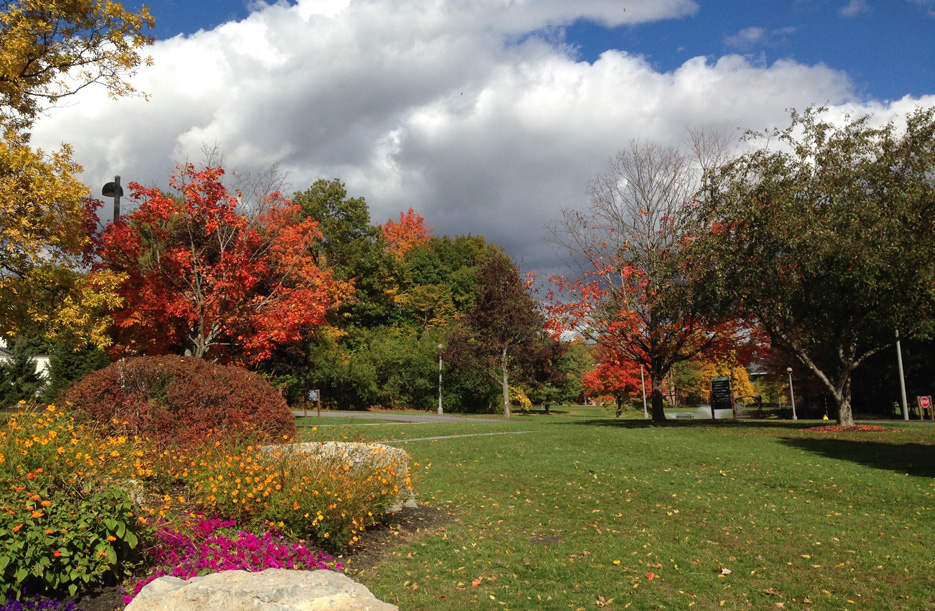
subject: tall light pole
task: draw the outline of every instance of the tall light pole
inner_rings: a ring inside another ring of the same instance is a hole
[[[102,193],[103,197],[113,197],[114,206],[113,209],[113,219],[115,223],[120,215],[120,197],[124,194],[120,182],[121,178],[118,174],[112,182],[107,183],[103,186]]]
[[[787,371],[789,378],[790,392],[790,396],[791,404],[792,408],[793,420],[797,420],[797,416],[796,412],[793,387],[792,371],[793,371],[792,367],[787,367]]]
[[[901,347],[898,328],[895,333],[896,337],[896,344],[901,394],[903,419],[907,421],[909,420],[909,416],[906,391]]]
[[[442,352],[445,346],[443,344],[439,344],[437,348],[438,348],[439,375],[438,390],[438,405],[437,412],[440,416],[443,414],[442,395]]]
[[[647,401],[645,383],[645,379],[644,368],[641,364],[641,379],[642,393],[644,412],[644,419],[648,419],[649,417],[647,405]]]

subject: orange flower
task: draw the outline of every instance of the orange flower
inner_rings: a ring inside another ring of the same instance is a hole
[[[111,542],[116,541],[116,537],[112,535],[108,535],[107,538],[107,540]]]
[[[55,558],[56,557],[59,557],[61,554],[62,553],[58,550],[54,550],[53,554]]]
[[[50,506],[52,504],[51,501],[47,500],[43,500],[40,504],[41,506],[46,507]]]
[[[12,531],[15,532],[19,531],[22,528],[23,524],[19,524],[14,527],[13,527]]]
[[[43,512],[37,511],[33,511],[31,517],[34,518],[41,518],[44,514]]]

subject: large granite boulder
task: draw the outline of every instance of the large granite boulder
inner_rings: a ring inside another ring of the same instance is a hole
[[[146,585],[127,607],[126,611],[368,611],[398,611],[397,607],[376,599],[366,587],[353,581],[344,574],[325,570],[306,571],[302,570],[268,569],[257,573],[236,570],[216,573],[183,581],[174,577],[161,577]]]
[[[402,449],[378,443],[348,442],[312,442],[264,447],[268,451],[281,451],[304,454],[314,457],[319,457],[330,462],[342,462],[353,472],[359,472],[363,475],[368,474],[373,467],[380,468],[391,467],[395,474],[395,481],[399,487],[398,493],[385,511],[392,513],[399,512],[405,507],[413,508],[417,506],[409,472],[409,455]]]

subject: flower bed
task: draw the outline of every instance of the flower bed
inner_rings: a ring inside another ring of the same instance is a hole
[[[169,575],[186,580],[192,577],[218,571],[239,570],[258,572],[270,568],[343,570],[342,563],[333,561],[331,556],[291,540],[275,530],[268,530],[261,534],[238,528],[234,520],[204,519],[199,516],[193,516],[178,526],[164,525],[156,530],[151,547],[145,551],[154,564],[148,576],[132,583],[132,589],[123,600],[128,604],[146,584],[159,577]]]
[[[264,452],[260,447],[271,442],[248,426],[235,433],[208,436],[200,446],[183,450],[161,449],[138,438],[79,425],[66,411],[50,406],[44,410],[14,413],[0,432],[0,601],[21,597],[23,591],[70,594],[105,581],[123,581],[133,575],[149,580],[165,573],[183,577],[234,568],[261,570],[268,568],[339,568],[326,554],[306,545],[305,539],[336,551],[352,547],[410,482],[405,452],[395,458],[349,467],[341,455],[314,455],[276,447]],[[202,519],[201,512],[217,518]]]

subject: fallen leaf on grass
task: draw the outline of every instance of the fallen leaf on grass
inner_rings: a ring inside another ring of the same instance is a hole
[[[720,574],[723,575],[728,575],[732,574],[732,570],[729,569],[725,567],[721,567],[720,570]]]
[[[473,580],[471,583],[472,586],[477,587],[482,583],[483,579],[483,577]]]
[[[652,572],[649,572],[645,574],[646,579],[651,581],[651,580],[655,579],[656,575]]]
[[[771,587],[765,590],[763,590],[763,593],[768,595],[775,596],[781,596],[781,594]]]

